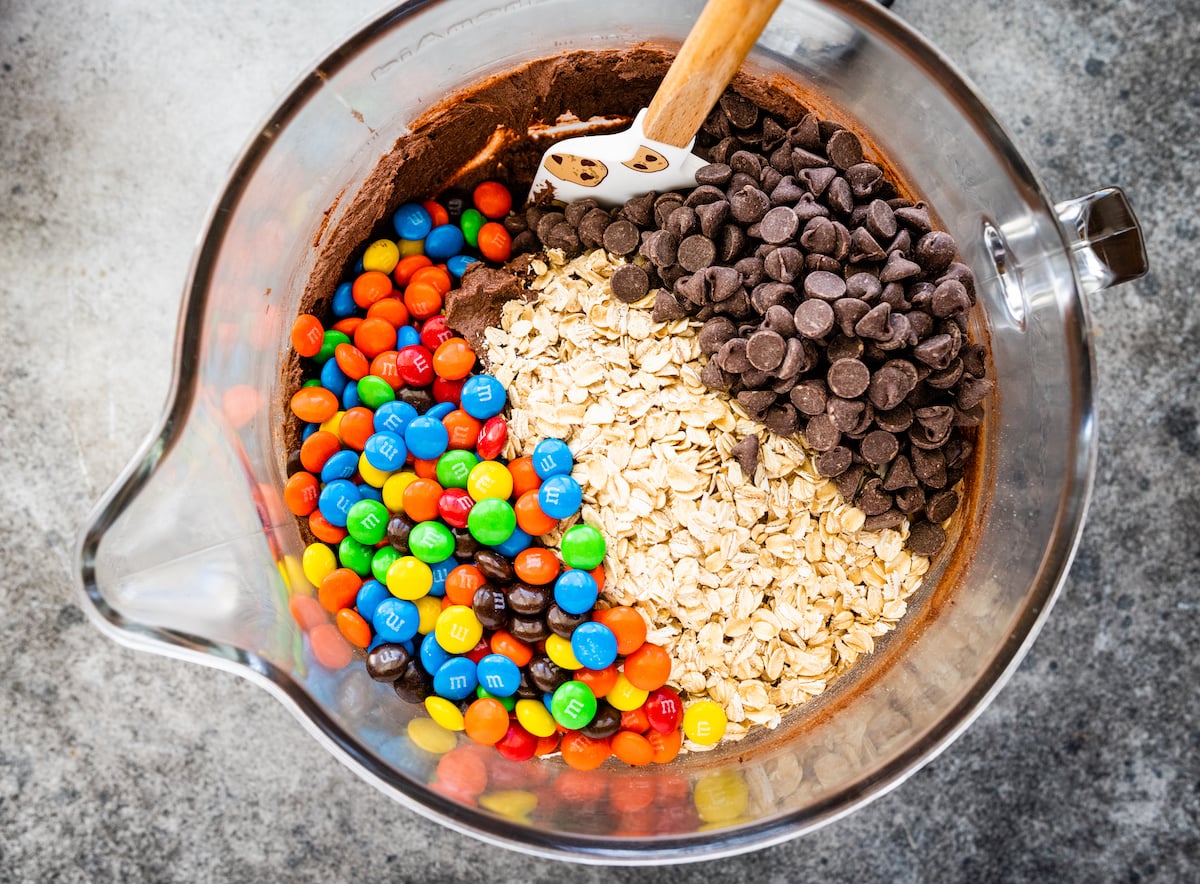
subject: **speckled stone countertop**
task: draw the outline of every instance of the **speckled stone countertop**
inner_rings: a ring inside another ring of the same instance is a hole
[[[86,513],[153,428],[167,391],[179,294],[208,207],[247,135],[315,58],[377,8],[377,1],[255,0],[4,1],[0,13],[0,533],[0,880],[355,880],[662,881],[663,871],[574,868],[487,848],[407,812],[362,783],[321,748],[277,701],[239,677],[121,648],[93,630],[74,601],[74,536]],[[755,854],[671,870],[677,881],[1177,881],[1195,877],[1200,857],[1200,731],[1196,687],[1200,680],[1200,347],[1195,272],[1200,263],[1200,1],[1048,0],[1042,3],[897,1],[894,10],[933,41],[972,78],[1057,200],[1115,183],[1126,189],[1145,227],[1152,270],[1146,278],[1093,298],[1100,433],[1099,472],[1091,513],[1065,590],[1028,658],[991,707],[951,748],[889,795],[810,836]]]

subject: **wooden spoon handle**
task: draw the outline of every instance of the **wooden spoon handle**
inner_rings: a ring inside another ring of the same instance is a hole
[[[685,41],[650,104],[643,122],[644,132],[650,139],[683,148],[689,143],[747,55],[782,0],[709,0]]]

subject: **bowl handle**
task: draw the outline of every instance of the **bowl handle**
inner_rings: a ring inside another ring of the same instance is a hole
[[[1141,227],[1124,192],[1119,187],[1108,187],[1076,199],[1058,203],[1055,208],[1067,241],[1068,249],[1086,295],[1144,276],[1148,269],[1148,261]]]

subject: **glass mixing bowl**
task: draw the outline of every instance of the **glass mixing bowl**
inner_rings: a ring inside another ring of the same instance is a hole
[[[786,0],[749,58],[751,69],[793,80],[817,109],[860,127],[909,185],[932,205],[979,279],[976,333],[990,340],[997,391],[985,420],[976,493],[965,503],[955,550],[931,572],[901,625],[829,691],[770,731],[650,770],[611,765],[584,776],[554,759],[517,765],[485,752],[490,791],[476,804],[430,787],[439,758],[412,744],[405,729],[414,712],[356,666],[332,672],[317,664],[288,607],[291,594],[312,592],[298,566],[303,542],[278,496],[283,484],[281,354],[319,248],[337,228],[376,161],[429,105],[463,86],[528,60],[569,50],[619,48],[646,41],[674,48],[699,12],[700,0],[440,0],[413,0],[369,23],[300,81],[246,148],[211,214],[182,301],[173,390],[161,426],[92,514],[80,540],[82,599],[96,625],[122,643],[238,672],[271,692],[339,759],[394,799],[461,832],[532,853],[605,863],[686,861],[761,847],[814,829],[893,787],[946,746],[994,696],[1031,643],[1068,569],[1084,516],[1096,457],[1092,354],[1083,295],[1144,272],[1145,258],[1136,222],[1118,190],[1055,205],[970,86],[936,51],[889,13],[868,1]]]

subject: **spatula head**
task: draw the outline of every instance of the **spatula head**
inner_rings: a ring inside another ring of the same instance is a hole
[[[694,187],[696,171],[706,163],[693,153],[694,140],[683,148],[650,140],[645,136],[642,124],[646,111],[642,109],[628,129],[617,133],[575,137],[558,142],[544,153],[530,191],[530,202],[548,187],[552,187],[555,200],[566,203],[585,198],[593,198],[603,205],[613,206],[650,191],[663,192]]]

